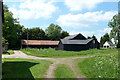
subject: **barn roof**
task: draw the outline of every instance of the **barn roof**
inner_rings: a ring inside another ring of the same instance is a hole
[[[66,39],[72,39],[78,35],[79,34],[74,34],[76,35],[71,35],[67,37],[63,38]]]
[[[87,44],[94,39],[86,39],[80,32],[79,34],[73,35],[66,37],[63,39],[61,39],[62,44]],[[80,39],[76,39],[78,40],[74,39],[77,35],[78,36],[79,35],[85,38],[84,40]]]
[[[87,44],[94,39],[82,40],[71,40],[63,39],[61,40],[63,44]]]
[[[69,39],[67,40],[73,39],[77,36],[79,35],[85,38],[86,39],[80,32],[79,34],[71,35],[67,37],[63,38],[65,39]]]
[[[55,41],[45,40],[21,40],[21,44],[24,45],[28,45],[26,44],[31,45],[58,45],[59,43],[59,41]]]

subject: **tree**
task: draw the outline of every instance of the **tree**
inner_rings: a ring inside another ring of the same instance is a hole
[[[7,47],[8,46],[8,42],[3,36],[2,38],[2,47]]]
[[[31,40],[43,40],[48,38],[45,36],[45,34],[44,30],[41,29],[37,27],[37,28],[28,29],[24,28],[23,31],[22,35],[22,39],[27,39],[27,32],[28,34],[28,39]]]
[[[34,40],[40,40],[45,39],[45,33],[42,29],[36,28],[32,28],[34,29],[30,29],[29,32],[29,39]]]
[[[97,39],[96,36],[93,35],[92,37],[93,39]]]
[[[106,33],[102,38],[101,36],[100,42],[100,46],[103,47],[103,45],[106,41],[110,41],[110,38],[108,33]]]
[[[20,40],[22,29],[23,26],[20,25],[18,19],[13,18],[13,14],[9,11],[7,6],[4,5],[4,11],[5,23],[3,25],[3,37],[7,40],[8,40],[10,50],[11,49],[16,48],[20,48],[20,42],[21,38]]]
[[[117,44],[120,44],[120,41],[118,41],[119,39],[119,31],[118,31],[120,28],[120,24],[119,20],[118,15],[114,15],[110,22],[108,24],[109,27],[112,28],[112,29],[110,33],[110,38],[112,39],[113,38],[115,43],[117,46],[118,47],[119,46],[120,48],[120,45]]]
[[[89,37],[88,35],[87,39],[91,39],[90,35]]]
[[[62,29],[59,25],[51,24],[50,25],[45,31],[46,34],[50,40],[60,40],[61,36],[61,33]]]
[[[22,34],[21,39],[25,39],[26,41],[27,37],[27,33],[29,31],[25,28],[22,29]]]
[[[65,37],[69,36],[69,33],[66,31],[62,31],[61,35],[61,39],[65,38]]]

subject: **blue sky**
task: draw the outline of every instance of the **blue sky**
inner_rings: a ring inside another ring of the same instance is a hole
[[[58,1],[52,0],[24,0],[26,1],[21,0],[14,2],[14,0],[12,1],[5,1],[5,3],[9,8],[10,11],[13,12],[15,18],[19,18],[20,23],[26,27],[31,28],[35,27],[39,27],[45,30],[51,23],[57,24],[61,26],[63,30],[68,31],[71,35],[79,33],[81,33],[87,37],[87,36],[91,36],[94,34],[100,41],[100,37],[106,33],[109,33],[111,29],[108,27],[108,23],[112,18],[113,15],[117,14],[118,8],[118,1],[120,0],[109,0],[109,3],[108,0],[70,0],[56,0]]]

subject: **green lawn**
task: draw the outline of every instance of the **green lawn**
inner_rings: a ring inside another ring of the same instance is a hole
[[[2,71],[3,69],[3,76],[2,74],[3,79],[8,78],[32,78],[30,79],[39,78],[45,78],[46,72],[48,68],[52,62],[44,60],[38,60],[24,59],[3,59],[4,61],[3,62],[5,63],[2,63],[3,67]]]
[[[3,53],[3,55],[7,55],[14,54],[14,51],[12,50],[8,50],[7,52]]]
[[[116,49],[94,49],[82,51],[77,52],[71,51],[67,51],[55,50],[50,48],[48,49],[21,49],[21,51],[22,51],[28,55],[30,55],[40,57],[68,57],[81,56],[93,55],[102,54],[118,53],[118,50]]]
[[[98,56],[90,58],[84,59],[86,60],[79,61],[79,60],[78,58],[79,64],[78,62],[79,72],[82,72],[86,77],[91,78],[118,78],[117,74],[118,75],[117,71],[118,73],[118,55],[116,54],[111,54],[113,55],[109,54],[111,55]]]
[[[70,68],[69,67],[69,66],[62,64],[61,65],[60,64],[54,72],[55,78],[76,78],[74,74]]]

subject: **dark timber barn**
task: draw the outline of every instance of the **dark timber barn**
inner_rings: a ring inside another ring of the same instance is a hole
[[[96,48],[99,49],[100,47],[100,43],[96,40],[98,39],[87,39],[81,34],[76,34],[78,35],[74,35],[66,37],[63,39],[61,39],[58,45],[58,48],[56,49],[60,50],[73,51],[78,51],[92,49]]]

